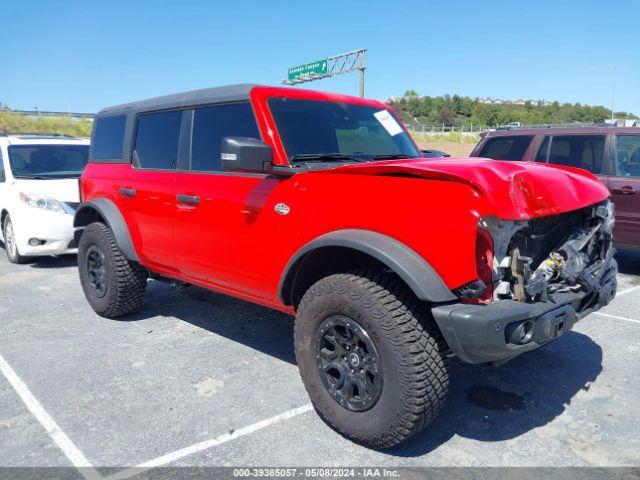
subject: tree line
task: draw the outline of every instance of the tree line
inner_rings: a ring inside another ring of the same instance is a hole
[[[573,104],[567,103],[526,101],[522,105],[511,103],[486,103],[478,99],[456,95],[449,95],[433,97],[427,96],[419,96],[415,91],[410,90],[401,97],[386,101],[390,106],[395,109],[406,123],[432,125],[471,125],[482,127],[502,125],[517,122],[530,125],[535,124],[550,124],[579,122],[592,123],[600,123],[611,117],[611,110],[601,106],[591,106],[578,103]],[[628,112],[615,112],[615,118],[636,118],[638,117]]]

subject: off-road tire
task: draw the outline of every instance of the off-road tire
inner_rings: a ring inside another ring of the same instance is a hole
[[[395,274],[366,270],[361,270],[349,273],[331,275],[315,283],[305,294],[298,308],[294,331],[295,353],[302,380],[316,410],[326,423],[343,435],[358,443],[377,449],[391,448],[409,438],[433,420],[442,408],[449,388],[449,370],[445,354],[447,346],[431,315],[427,305],[417,299],[407,286]],[[366,411],[355,411],[345,408],[334,399],[323,384],[318,366],[315,343],[318,327],[332,315],[346,316],[354,320],[365,329],[378,350],[383,374],[382,391],[376,403]]]
[[[18,264],[23,264],[29,261],[30,257],[24,256],[19,253],[18,247],[16,243],[15,236],[15,231],[10,217],[7,213],[2,225],[2,230],[5,248],[7,257],[11,263]],[[13,248],[11,248],[9,243],[11,240],[7,241],[7,230],[10,228],[13,232]]]
[[[85,228],[80,239],[78,247],[78,262],[80,281],[87,300],[93,309],[98,315],[111,319],[137,311],[143,302],[148,276],[147,270],[141,267],[135,262],[128,260],[122,253],[118,247],[112,232],[105,224],[96,221]],[[96,248],[103,253],[106,267],[106,293],[101,297],[91,283],[88,272],[87,254],[90,249],[95,250]]]

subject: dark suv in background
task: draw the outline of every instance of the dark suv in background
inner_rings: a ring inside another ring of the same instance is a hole
[[[501,127],[494,131],[486,133],[471,153],[471,157],[485,157],[497,160],[533,161],[575,167],[587,170],[597,176],[611,191],[616,210],[616,223],[613,237],[617,245],[640,248],[640,127],[619,127],[603,124],[586,126]]]

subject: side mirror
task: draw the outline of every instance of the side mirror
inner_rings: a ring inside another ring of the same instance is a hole
[[[222,139],[221,150],[221,161],[223,171],[228,172],[238,171],[245,172],[263,172],[265,165],[271,164],[273,157],[273,152],[271,146],[255,138],[243,137],[226,137]]]

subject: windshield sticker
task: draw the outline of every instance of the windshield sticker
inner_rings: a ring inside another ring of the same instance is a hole
[[[390,114],[388,110],[382,110],[375,113],[374,114],[375,117],[387,131],[391,136],[395,136],[403,131],[401,126],[398,123],[394,117]]]

